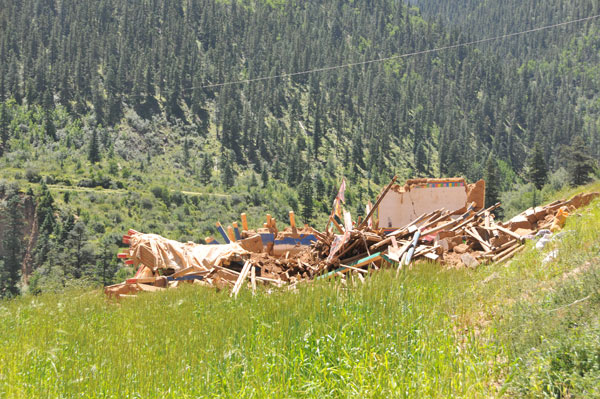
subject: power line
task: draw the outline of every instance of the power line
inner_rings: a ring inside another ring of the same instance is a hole
[[[402,54],[388,57],[356,62],[301,71],[241,80],[218,83],[185,88],[182,91],[207,88],[212,88],[263,81],[267,80],[284,78],[315,73],[375,63],[404,58],[458,48],[480,44],[527,34],[556,28],[559,27],[584,22],[600,18],[600,14],[592,16],[545,26],[508,34],[467,42],[431,49]]]

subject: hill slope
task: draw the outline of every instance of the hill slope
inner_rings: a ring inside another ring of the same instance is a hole
[[[0,13],[0,177],[8,188],[13,181],[24,196],[30,187],[39,199],[46,195],[39,182],[45,181],[54,201],[49,213],[45,251],[63,254],[70,233],[88,244],[88,255],[32,257],[27,267],[64,284],[74,273],[52,273],[48,270],[80,270],[75,273],[99,280],[97,269],[107,269],[108,253],[117,245],[116,235],[130,228],[198,242],[214,232],[216,218],[227,224],[245,210],[257,225],[267,210],[281,221],[292,208],[307,222],[324,223],[343,174],[348,180],[347,206],[357,217],[389,177],[462,175],[472,182],[498,169],[493,185],[503,192],[527,178],[527,160],[538,143],[551,173],[567,166],[564,147],[581,135],[586,149],[596,160],[600,154],[599,39],[597,20],[480,46],[471,46],[407,57],[400,55],[461,43],[493,33],[511,32],[595,13],[598,6],[590,0],[558,2],[535,8],[536,2],[510,2],[505,6],[468,2],[455,3],[470,11],[444,22],[428,16],[447,11],[421,1],[428,17],[424,19],[418,9],[393,0],[318,2],[192,0],[176,3],[159,0],[140,2],[108,0],[97,4],[74,1],[4,1]],[[229,85],[221,84],[391,57],[385,61]],[[477,17],[477,30],[467,23]]]
[[[194,287],[147,295],[117,303],[107,302],[99,291],[73,291],[64,295],[45,294],[1,303],[0,310],[0,338],[6,346],[0,353],[0,392],[5,398],[71,396],[84,391],[88,397],[153,397],[170,398],[189,396],[258,397],[329,397],[350,396],[373,397],[408,397],[577,396],[588,397],[598,395],[598,341],[594,338],[600,330],[598,287],[600,203],[596,201],[568,220],[563,237],[539,254],[532,245],[508,264],[485,265],[475,270],[442,270],[435,264],[419,264],[411,270],[378,272],[363,285],[358,282],[348,288],[334,283],[303,285],[298,292],[260,292],[255,296],[245,289],[235,301],[224,292]],[[556,260],[543,264],[542,259],[552,250],[559,251]]]

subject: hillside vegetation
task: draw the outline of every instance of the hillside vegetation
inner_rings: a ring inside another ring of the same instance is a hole
[[[16,194],[23,205],[32,199],[37,207],[37,222],[25,233],[25,208],[11,215],[7,207],[0,206],[0,218],[13,218],[15,227],[2,233],[0,253],[6,274],[15,270],[26,280],[33,277],[33,291],[61,289],[68,284],[112,282],[118,267],[108,255],[117,251],[118,237],[129,228],[197,242],[214,233],[214,222],[230,223],[246,211],[253,226],[260,225],[267,211],[282,222],[291,208],[306,222],[323,226],[343,175],[348,179],[347,207],[357,218],[390,177],[465,176],[470,182],[485,177],[489,188],[488,202],[494,202],[505,192],[507,214],[546,198],[568,182],[585,183],[600,153],[599,38],[597,19],[507,40],[405,57],[401,55],[482,38],[482,25],[492,34],[517,31],[597,13],[595,1],[553,2],[538,8],[533,1],[491,5],[486,2],[456,2],[460,13],[422,1],[424,17],[418,7],[391,0],[328,1],[239,1],[189,0],[184,2],[107,0],[97,3],[74,1],[3,0],[0,10],[0,176],[2,206]],[[591,163],[580,180],[569,179],[573,150],[582,148]],[[389,57],[387,61],[234,84],[229,83]],[[531,161],[535,158],[547,171],[536,194],[531,190]]]
[[[507,264],[484,265],[476,269],[445,270],[436,264],[418,264],[409,270],[376,272],[363,283],[323,282],[301,285],[298,291],[259,291],[255,297],[245,289],[235,301],[224,291],[190,286],[112,303],[99,291],[74,290],[64,294],[41,294],[0,303],[0,339],[5,345],[0,354],[0,394],[3,398],[70,397],[83,393],[88,398],[174,398],[207,396],[230,397],[516,397],[597,397],[600,378],[599,309],[600,240],[597,231],[600,225],[600,201],[596,201],[568,219],[563,236],[540,253],[532,245]],[[541,262],[550,251],[558,250],[556,260]],[[600,189],[598,184],[585,190]]]

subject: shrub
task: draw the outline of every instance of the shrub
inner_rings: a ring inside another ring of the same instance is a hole
[[[27,180],[28,181],[32,183],[38,183],[41,181],[41,177],[38,171],[33,169],[30,169],[28,168],[25,173],[25,177]]]
[[[161,199],[163,202],[168,203],[169,201],[169,193],[167,188],[163,186],[153,186],[150,191],[157,199]]]
[[[153,203],[151,199],[149,198],[142,198],[141,202],[141,206],[143,209],[150,210],[153,208]]]

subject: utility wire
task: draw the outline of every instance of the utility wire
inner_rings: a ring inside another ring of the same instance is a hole
[[[508,34],[467,42],[431,49],[402,54],[393,56],[375,59],[313,69],[302,71],[241,80],[218,83],[185,88],[182,91],[205,88],[213,88],[233,85],[250,83],[274,79],[284,78],[315,73],[357,66],[370,64],[409,57],[463,47],[509,38],[569,25],[588,21],[600,18],[600,14],[592,16],[545,26]]]

